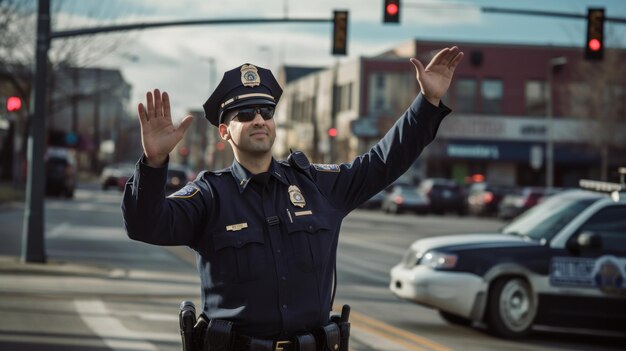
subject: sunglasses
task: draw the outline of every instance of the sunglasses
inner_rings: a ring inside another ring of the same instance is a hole
[[[255,119],[256,115],[260,114],[263,119],[266,120],[272,119],[274,114],[274,107],[270,106],[266,106],[262,107],[258,107],[242,108],[235,111],[236,113],[232,119],[236,119],[240,122],[249,122]]]

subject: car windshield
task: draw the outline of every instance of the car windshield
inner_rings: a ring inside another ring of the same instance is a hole
[[[549,198],[544,202],[534,207],[502,229],[503,233],[508,234],[525,236],[538,241],[544,240],[548,241],[581,212],[594,202],[598,200],[597,198],[579,198],[558,196]]]

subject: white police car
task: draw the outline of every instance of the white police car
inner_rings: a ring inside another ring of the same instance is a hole
[[[552,196],[503,228],[500,233],[456,235],[428,238],[414,242],[400,263],[391,269],[390,289],[398,297],[437,309],[446,321],[457,324],[485,323],[491,332],[501,337],[516,338],[526,335],[534,324],[576,328],[598,329],[626,334],[626,192],[622,191],[611,195],[581,190],[571,190]],[[612,183],[592,182],[610,187]]]

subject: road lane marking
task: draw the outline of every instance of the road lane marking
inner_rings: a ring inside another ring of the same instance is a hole
[[[361,342],[374,349],[389,351],[427,351],[427,350],[415,345],[415,344],[404,340],[400,338],[391,339],[389,335],[377,329],[364,324],[351,322],[351,328],[355,329],[351,331],[351,336],[355,337],[361,331],[368,336],[377,336],[371,340],[362,340],[367,337],[362,336],[358,338]]]
[[[63,233],[67,231],[69,229],[70,225],[68,222],[64,222],[59,225],[55,226],[52,230],[50,230],[46,236],[48,238],[55,238],[59,236]]]
[[[111,315],[104,304],[101,300],[75,300],[74,303],[76,309],[81,318],[85,323],[105,344],[108,347],[114,351],[126,351],[130,350],[149,351],[158,351],[157,347],[146,339],[171,342],[175,340],[180,340],[178,335],[163,333],[150,333],[133,331],[127,328],[116,318]]]
[[[379,335],[395,342],[400,343],[406,346],[411,346],[410,350],[421,351],[426,351],[421,347],[436,351],[454,351],[452,349],[433,341],[402,329],[397,328],[375,319],[370,318],[357,312],[351,311],[350,315],[352,324],[359,328],[373,330]],[[340,306],[334,306],[335,310],[339,311],[341,310]],[[387,334],[383,333],[382,331],[389,333]]]

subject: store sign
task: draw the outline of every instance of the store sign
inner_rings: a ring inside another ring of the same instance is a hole
[[[451,157],[460,158],[492,159],[496,160],[500,158],[500,153],[499,149],[497,145],[482,145],[478,144],[474,145],[450,144],[447,147],[447,156]]]

